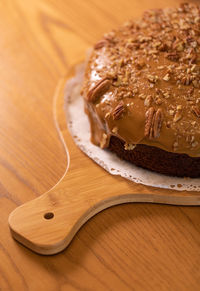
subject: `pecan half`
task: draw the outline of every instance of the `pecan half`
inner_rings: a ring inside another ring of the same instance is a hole
[[[158,138],[159,137],[162,124],[163,118],[163,114],[161,109],[158,109],[155,114],[154,122],[153,135],[154,138]]]
[[[171,53],[166,53],[166,58],[172,61],[178,61],[179,59],[179,55],[175,52],[169,52]]]
[[[163,114],[161,109],[156,110],[152,107],[151,107],[147,110],[146,114],[145,129],[145,136],[150,138],[150,139],[154,138],[158,138],[159,137],[162,124],[163,118]]]
[[[114,109],[112,113],[113,120],[121,119],[120,118],[125,109],[124,106],[123,102],[121,101]]]
[[[194,106],[192,107],[192,111],[199,119],[200,117],[200,108],[196,106]]]
[[[107,40],[103,39],[99,41],[94,45],[94,49],[99,49],[105,46],[106,46],[107,42]]]
[[[153,127],[153,122],[154,124],[153,120],[155,111],[153,107],[151,107],[147,110],[146,114],[145,127],[145,132],[144,132],[146,137],[150,137],[151,136],[151,132]]]
[[[111,83],[111,82],[108,78],[104,78],[102,79],[95,84],[94,87],[93,87],[89,90],[87,95],[86,98],[89,102],[94,102],[100,97],[107,92],[110,87]]]

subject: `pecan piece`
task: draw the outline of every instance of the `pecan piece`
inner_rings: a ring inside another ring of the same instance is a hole
[[[121,119],[120,118],[125,109],[124,106],[123,102],[121,101],[114,109],[112,113],[113,120]]]
[[[174,122],[178,122],[182,117],[182,115],[180,111],[176,112],[176,113],[173,119]]]
[[[151,105],[152,101],[152,96],[150,95],[146,97],[144,102],[144,106],[150,107],[149,106]]]
[[[100,142],[100,146],[102,149],[106,147],[107,140],[108,138],[107,134],[103,133],[102,138]]]
[[[185,2],[183,3],[182,4],[181,2],[180,7],[183,13],[187,12],[189,8],[189,4]]]
[[[192,107],[192,111],[199,119],[200,117],[200,108],[196,106],[194,106]]]
[[[148,81],[152,83],[156,83],[158,79],[158,76],[156,75],[148,75],[147,77]]]
[[[108,78],[104,78],[102,79],[95,84],[94,87],[93,87],[89,90],[87,95],[86,98],[89,102],[94,102],[100,97],[107,92],[110,87],[111,83],[111,82]]]
[[[168,72],[163,78],[164,81],[168,82],[170,80],[170,76]]]
[[[156,110],[152,107],[150,107],[146,113],[145,130],[145,136],[150,138],[150,139],[154,138],[158,138],[159,137],[162,124],[163,118],[163,114],[161,109]]]

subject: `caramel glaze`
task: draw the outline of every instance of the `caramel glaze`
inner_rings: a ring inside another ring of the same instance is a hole
[[[200,157],[200,26],[200,6],[192,4],[183,4],[178,8],[159,10],[153,10],[145,12],[141,20],[135,21],[130,21],[118,29],[106,34],[102,40],[96,44],[87,64],[82,92],[85,102],[85,110],[88,115],[91,127],[91,142],[104,148],[108,147],[110,138],[113,135],[125,141],[127,150],[132,149],[138,144],[143,144],[158,147],[169,152],[184,153],[193,157]],[[152,130],[156,121],[156,114],[152,120],[147,120],[150,107],[155,112],[162,112],[157,129],[157,134],[149,135],[145,133],[148,121]],[[110,86],[104,90],[102,82],[97,86],[98,82],[105,79],[110,81]]]

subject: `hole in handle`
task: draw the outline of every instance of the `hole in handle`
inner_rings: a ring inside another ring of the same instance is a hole
[[[44,218],[48,220],[53,218],[54,217],[54,213],[50,212],[44,214]]]

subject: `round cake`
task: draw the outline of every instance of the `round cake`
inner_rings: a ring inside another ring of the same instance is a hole
[[[169,175],[177,176],[200,177],[200,171],[200,5],[183,3],[180,7],[146,11],[141,19],[134,21],[129,21],[119,28],[107,34],[95,45],[87,63],[82,91],[85,105],[85,110],[89,118],[91,129],[91,141],[102,148],[107,148],[115,153],[121,158],[131,162],[136,165],[150,170]]]

